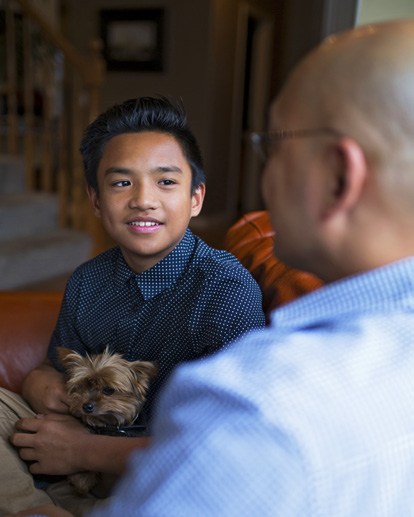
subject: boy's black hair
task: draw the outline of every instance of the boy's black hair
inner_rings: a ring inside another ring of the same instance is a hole
[[[109,108],[88,125],[84,132],[80,148],[83,159],[86,181],[99,194],[97,175],[98,167],[108,141],[115,136],[126,133],[155,132],[163,133],[174,137],[179,145],[191,169],[192,175],[191,194],[201,185],[205,183],[205,176],[201,153],[197,142],[187,123],[186,111],[182,100],[169,99],[163,96],[156,97],[143,97],[135,99],[130,99]]]

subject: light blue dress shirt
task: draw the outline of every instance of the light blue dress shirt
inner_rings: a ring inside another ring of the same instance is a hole
[[[121,482],[108,506],[93,513],[93,517],[143,516],[167,517],[248,517],[315,517],[406,517],[414,515],[414,259],[406,259],[397,263],[331,284],[275,311],[269,328],[252,334],[216,356],[179,367],[164,390],[157,408],[153,444],[147,451],[133,454],[128,473]]]

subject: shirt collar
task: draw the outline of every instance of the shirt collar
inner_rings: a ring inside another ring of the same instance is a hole
[[[353,276],[331,283],[301,297],[294,301],[274,310],[271,316],[272,326],[289,330],[293,328],[302,328],[327,322],[346,315],[365,313],[375,310],[387,310],[392,307],[407,307],[414,308],[414,257],[409,257],[373,270]]]
[[[119,255],[116,262],[114,277],[115,289],[120,290],[128,281],[135,280],[145,300],[149,299],[175,284],[187,268],[194,251],[196,240],[191,231],[187,229],[182,240],[165,258],[143,273],[137,274],[131,270],[125,261],[119,248]]]

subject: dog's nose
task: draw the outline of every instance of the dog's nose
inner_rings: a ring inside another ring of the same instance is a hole
[[[91,403],[86,403],[82,406],[85,413],[91,413],[93,412],[95,408],[95,404]]]

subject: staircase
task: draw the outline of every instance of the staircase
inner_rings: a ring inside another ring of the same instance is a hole
[[[23,157],[3,155],[0,159],[0,290],[20,289],[39,282],[70,274],[76,267],[91,257],[93,240],[90,234],[77,230],[58,227],[58,198],[57,194],[25,190],[25,162]]]
[[[38,289],[40,284],[64,286],[64,281],[77,266],[96,253],[93,215],[88,209],[83,169],[79,147],[84,127],[100,113],[100,93],[105,77],[105,63],[101,54],[101,41],[91,41],[89,53],[80,53],[63,34],[59,16],[46,16],[40,0],[0,0],[0,25],[3,29],[0,35],[0,182],[0,290]]]

